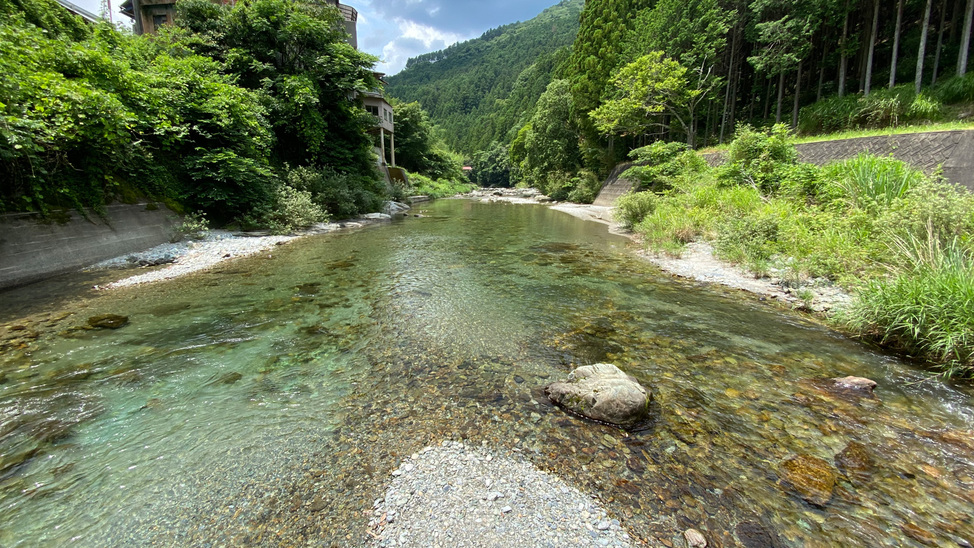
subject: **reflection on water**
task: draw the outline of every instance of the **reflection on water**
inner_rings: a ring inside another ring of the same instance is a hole
[[[0,379],[0,540],[3,546],[78,545],[355,544],[366,540],[364,515],[401,457],[444,438],[518,449],[530,460],[597,494],[637,536],[678,546],[683,529],[697,527],[717,546],[945,545],[974,540],[970,509],[974,503],[974,416],[970,391],[926,380],[912,366],[877,353],[791,314],[771,310],[747,297],[670,279],[626,254],[625,241],[596,226],[541,207],[445,201],[430,205],[425,217],[349,234],[312,237],[189,279],[96,295],[82,295],[67,305],[22,307],[7,293]],[[612,361],[654,389],[656,415],[647,429],[630,434],[567,416],[544,402],[539,389],[578,364]],[[880,383],[875,397],[837,393],[823,379],[848,375],[866,376]],[[88,316],[104,313],[128,315],[131,323],[118,330],[80,330]]]

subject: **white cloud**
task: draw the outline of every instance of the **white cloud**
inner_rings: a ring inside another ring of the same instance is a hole
[[[389,74],[395,74],[402,69],[409,58],[431,51],[442,49],[459,41],[471,38],[457,33],[445,31],[410,20],[398,18],[394,20],[398,27],[398,36],[383,46],[381,55],[380,70]]]

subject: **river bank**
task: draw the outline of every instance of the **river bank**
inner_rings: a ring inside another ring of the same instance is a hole
[[[668,273],[679,277],[707,283],[717,284],[751,293],[781,302],[790,307],[804,311],[824,314],[848,304],[851,300],[851,296],[825,279],[804,280],[797,284],[776,276],[777,272],[772,272],[771,276],[758,278],[735,265],[716,258],[710,243],[703,241],[688,243],[680,255],[675,257],[645,249],[639,235],[625,229],[613,217],[613,208],[588,204],[554,203],[550,208],[584,220],[606,224],[611,233],[625,236],[638,246],[637,255]],[[545,204],[551,201],[535,189],[480,189],[468,195],[472,198],[490,202],[526,203]]]

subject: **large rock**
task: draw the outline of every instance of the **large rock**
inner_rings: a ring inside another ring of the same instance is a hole
[[[798,455],[782,462],[780,469],[782,478],[802,499],[815,506],[824,507],[830,502],[837,477],[836,469],[829,463],[823,459],[807,455]]]
[[[128,323],[128,317],[114,314],[105,314],[90,317],[87,321],[88,325],[94,328],[117,329],[122,327]]]
[[[644,420],[648,413],[651,392],[642,386],[633,378],[612,364],[596,364],[577,368],[570,374],[566,382],[555,382],[545,387],[545,394],[550,401],[573,413],[595,420],[625,427],[631,427]]]

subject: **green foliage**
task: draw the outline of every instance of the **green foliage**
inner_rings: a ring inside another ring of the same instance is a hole
[[[638,165],[628,169],[621,176],[639,181],[639,188],[643,190],[651,190],[658,192],[671,188],[674,184],[676,177],[693,175],[704,171],[707,167],[706,161],[683,143],[657,141],[650,145],[636,149],[630,152],[630,156]]]
[[[568,48],[576,36],[583,0],[567,0],[547,9],[532,20],[503,26],[486,32],[480,38],[455,44],[443,50],[424,54],[409,60],[404,70],[388,78],[387,94],[407,102],[420,101],[434,123],[444,131],[444,139],[449,147],[468,156],[489,148],[493,141],[508,143],[516,130],[532,116],[536,101],[553,78],[557,68],[569,56]]]
[[[523,145],[523,158],[519,163],[520,183],[538,188],[554,199],[565,199],[573,187],[572,176],[580,167],[580,153],[578,147],[578,134],[571,120],[571,98],[568,81],[557,80],[552,82],[538,101],[538,107],[528,126],[518,136],[515,142],[517,148],[512,148],[512,160],[521,158],[520,149]]]
[[[486,150],[474,154],[471,167],[473,168],[472,175],[473,182],[484,187],[512,187],[511,174],[511,157],[508,148],[495,140]]]
[[[624,41],[625,59],[630,62],[641,56],[644,52],[655,51],[670,52],[683,66],[696,67],[708,62],[712,63],[726,46],[726,36],[737,13],[732,9],[727,9],[716,0],[660,0],[650,7],[640,10]]]
[[[276,233],[288,233],[300,228],[304,228],[327,221],[329,217],[322,207],[316,203],[311,193],[306,190],[300,190],[286,184],[277,187],[275,206],[268,220],[268,224]]]
[[[630,192],[622,196],[616,201],[614,215],[624,228],[631,230],[655,210],[658,200],[654,192]]]
[[[197,240],[203,239],[210,228],[209,220],[205,216],[205,214],[192,212],[183,217],[182,221],[174,227],[174,234],[171,240],[174,244],[186,238]]]
[[[340,219],[349,218],[359,214],[379,211],[386,196],[386,190],[381,182],[374,177],[359,175],[354,173],[340,172],[328,167],[318,168],[300,166],[286,170],[285,185],[299,192],[310,194],[313,203],[332,216]]]
[[[939,82],[932,91],[934,98],[946,104],[966,102],[970,102],[974,101],[974,72],[970,72],[962,76],[953,76]]]
[[[849,95],[842,97],[829,97],[801,109],[799,119],[798,130],[803,134],[827,133],[850,129],[894,127],[902,123],[912,123],[941,120],[943,116],[943,109],[941,101],[937,99],[937,95],[916,94],[913,85],[903,85],[888,89],[876,90],[867,96]]]
[[[783,166],[794,165],[797,160],[797,151],[790,141],[787,126],[778,124],[765,131],[756,130],[748,125],[738,127],[737,134],[728,151],[728,163],[720,170],[719,179],[736,184],[753,186],[766,194],[777,191],[786,175]]]
[[[843,318],[847,325],[861,335],[901,349],[937,364],[945,376],[974,377],[974,266],[968,250],[962,247],[956,238],[945,243],[934,237],[922,239],[899,240],[892,250],[910,266],[890,279],[880,279],[872,281],[860,291],[854,305]]]
[[[461,160],[458,155],[452,153],[438,136],[426,113],[418,102],[404,103],[394,100],[392,104],[394,113],[395,127],[396,161],[398,165],[409,171],[422,174],[435,179],[443,178],[457,180],[464,179]]]
[[[201,0],[180,2],[180,28],[166,28],[157,37],[139,37],[120,33],[106,23],[89,28],[48,0],[0,0],[5,19],[0,26],[0,70],[6,75],[0,84],[0,177],[9,183],[0,188],[0,210],[47,212],[52,207],[99,208],[117,198],[129,201],[143,197],[178,203],[178,207],[208,212],[219,223],[242,217],[268,220],[282,193],[276,167],[288,161],[295,165],[334,166],[347,173],[369,194],[378,183],[372,159],[367,116],[349,97],[350,92],[374,86],[370,57],[350,49],[338,27],[335,9],[301,5],[284,0],[262,0],[225,7]]]
[[[411,187],[410,194],[417,195],[427,196],[433,199],[448,197],[469,192],[475,188],[472,184],[457,180],[443,179],[435,179],[419,174],[409,174],[409,180]]]
[[[855,207],[876,213],[892,205],[894,201],[905,196],[908,191],[923,180],[924,176],[921,172],[896,159],[879,157],[861,152],[857,157],[844,161],[833,163],[826,170],[826,176],[838,187],[839,195],[851,201]]]

